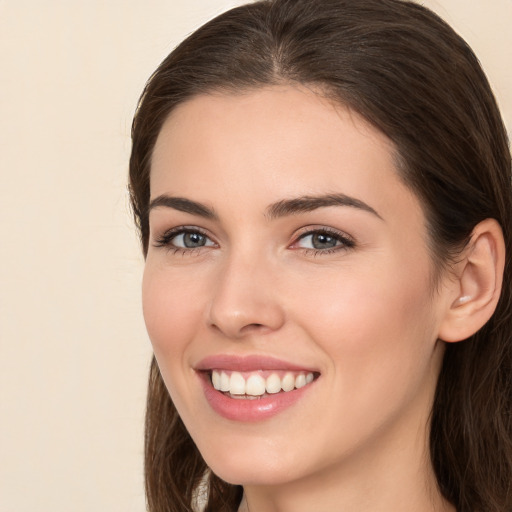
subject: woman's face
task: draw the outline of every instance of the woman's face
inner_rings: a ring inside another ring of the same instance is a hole
[[[355,113],[332,104],[309,90],[282,86],[233,95],[201,95],[179,106],[165,122],[154,149],[151,174],[150,240],[143,282],[144,316],[162,376],[183,421],[210,468],[228,482],[246,484],[279,484],[335,470],[344,471],[366,460],[386,460],[386,454],[425,450],[428,417],[442,354],[436,335],[447,305],[443,283],[434,292],[424,216],[417,199],[401,182],[396,171],[392,143]]]

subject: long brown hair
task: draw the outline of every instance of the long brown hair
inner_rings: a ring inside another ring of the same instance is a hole
[[[148,82],[140,100],[132,128],[133,147],[130,162],[130,194],[144,253],[148,247],[149,228],[148,223],[149,186],[152,150],[163,123],[175,106],[196,95],[216,91],[234,92],[276,84],[307,84],[321,89],[326,95],[356,111],[393,141],[399,154],[398,173],[421,201],[428,222],[430,249],[437,268],[442,268],[467,241],[475,225],[486,218],[496,218],[503,228],[507,254],[512,255],[512,193],[510,152],[503,123],[486,77],[471,49],[447,24],[429,10],[408,0],[264,0],[233,9],[208,22],[179,45],[163,62]],[[433,406],[430,444],[431,457],[441,493],[462,512],[502,512],[512,509],[512,258],[507,257],[502,295],[493,318],[468,341],[447,345]],[[178,416],[153,359],[150,376],[146,419],[145,466],[148,507],[151,512],[190,511],[199,491],[207,489],[207,511],[235,511],[241,499],[241,488],[225,483],[209,471]]]

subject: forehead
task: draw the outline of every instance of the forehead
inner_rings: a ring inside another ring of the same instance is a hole
[[[343,174],[345,180],[362,178],[366,171],[371,171],[371,186],[378,186],[380,180],[388,177],[385,171],[390,170],[396,176],[395,151],[393,143],[356,113],[339,104],[335,104],[319,94],[306,88],[279,86],[249,91],[242,94],[222,94],[200,95],[178,106],[166,120],[158,137],[152,157],[151,187],[153,196],[155,190],[171,179],[177,185],[185,181],[194,182],[197,193],[201,183],[211,178],[221,186],[241,177],[252,178],[254,184],[286,178],[293,182],[299,180],[314,188],[321,186],[326,189],[339,187],[339,179]]]

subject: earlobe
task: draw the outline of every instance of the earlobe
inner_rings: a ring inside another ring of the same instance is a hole
[[[502,230],[498,222],[493,219],[486,219],[478,224],[473,230],[469,244],[463,251],[461,260],[456,264],[456,273],[457,277],[453,287],[456,296],[450,303],[439,329],[438,338],[447,342],[455,342],[464,340],[473,335],[490,319],[496,308],[501,291],[505,259],[505,248]]]

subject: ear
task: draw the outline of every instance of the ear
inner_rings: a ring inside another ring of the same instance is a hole
[[[505,245],[502,231],[498,222],[493,219],[486,219],[478,224],[473,231],[469,243],[462,253],[462,258],[455,264],[455,271],[456,279],[449,284],[450,293],[449,306],[441,323],[438,338],[447,342],[456,342],[466,339],[475,333],[490,319],[496,308],[501,292],[505,259]]]

